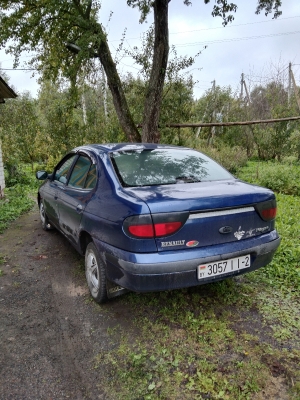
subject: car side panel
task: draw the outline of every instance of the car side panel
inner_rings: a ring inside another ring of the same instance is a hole
[[[85,209],[86,205],[91,199],[95,191],[89,191],[77,189],[70,187],[66,186],[59,191],[58,201],[59,215],[59,224],[61,230],[70,241],[76,243],[78,242],[81,219]]]
[[[118,221],[114,221],[85,212],[82,218],[80,231],[88,232],[95,240],[99,240],[107,244],[115,247],[119,249],[125,249],[129,251],[140,253],[148,253],[157,252],[157,247],[154,239],[132,239],[125,235],[122,228],[122,224],[123,218]],[[100,207],[102,203],[98,203]],[[128,209],[128,213],[132,210]]]

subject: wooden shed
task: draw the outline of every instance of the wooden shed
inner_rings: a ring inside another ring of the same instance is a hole
[[[16,94],[7,84],[0,76],[0,104],[5,103],[5,99],[10,98],[16,98],[17,96]],[[0,143],[0,198],[4,196],[5,181],[4,176],[4,170],[2,157],[1,142]],[[0,119],[1,117],[1,108],[0,110]]]

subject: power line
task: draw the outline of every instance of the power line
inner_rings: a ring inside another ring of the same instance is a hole
[[[33,56],[31,55],[26,55],[28,56],[23,55],[18,58],[29,58]],[[0,63],[10,61],[14,58],[10,58],[10,59],[1,60]]]
[[[287,32],[274,34],[245,37],[240,38],[240,37],[235,38],[223,39],[219,39],[210,41],[200,42],[185,43],[181,44],[175,44],[175,46],[180,47],[186,47],[200,45],[205,45],[218,43],[222,43],[238,41],[249,40],[266,38],[268,37],[283,36],[300,33],[300,31],[296,31],[292,32]]]
[[[268,20],[263,20],[255,22],[251,22],[240,24],[231,24],[226,26],[226,29],[234,27],[244,26],[251,25],[267,23],[273,22],[277,22],[290,19],[299,18],[300,18],[300,16],[291,16],[293,17],[288,17],[284,18]],[[180,34],[197,32],[206,31],[212,30],[225,29],[223,26],[221,27],[205,28],[201,29],[191,30],[186,31],[170,32],[170,35],[175,35]],[[133,37],[135,38],[129,38],[125,40],[131,40],[140,40],[140,37]],[[110,42],[119,41],[121,40],[119,39],[112,39],[114,40],[110,40]]]
[[[231,24],[226,26],[226,30],[228,28],[243,26],[252,25],[258,24],[267,23],[285,20],[293,18],[300,18],[300,16],[293,16],[295,17],[291,17],[281,18],[277,20],[271,19],[273,20],[263,21],[252,22],[241,24]],[[170,33],[170,35],[176,34],[180,34],[187,33],[204,31],[211,30],[224,29],[223,25],[222,27],[205,28],[196,30],[185,31],[175,32]]]
[[[0,72],[1,70],[8,71],[36,71],[38,70],[33,68],[31,69],[26,69],[22,68],[24,69],[20,68],[22,69],[16,68],[0,68]]]

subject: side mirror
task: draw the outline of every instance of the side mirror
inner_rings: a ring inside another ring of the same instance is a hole
[[[39,180],[44,180],[48,178],[48,174],[47,172],[42,170],[43,171],[37,171],[36,174],[36,178]]]

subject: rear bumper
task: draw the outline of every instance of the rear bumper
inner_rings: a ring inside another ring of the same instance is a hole
[[[145,254],[143,253],[130,253],[113,247],[96,240],[95,243],[99,251],[106,262],[107,268],[107,276],[109,280],[127,289],[138,292],[148,292],[181,288],[200,285],[224,279],[228,277],[252,271],[267,265],[271,260],[280,243],[280,239],[275,229],[270,233],[249,239],[232,243],[193,249]],[[249,268],[215,277],[198,280],[197,275],[197,265],[204,264],[224,260],[241,256],[247,254],[251,254],[251,267]]]

